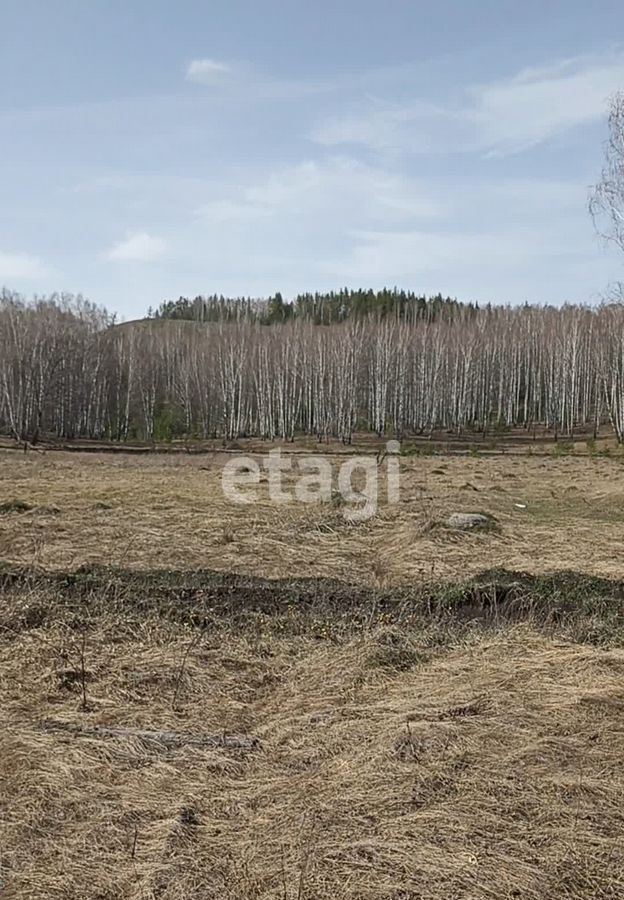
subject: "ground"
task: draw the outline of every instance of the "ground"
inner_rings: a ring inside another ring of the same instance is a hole
[[[267,576],[327,576],[374,585],[397,585],[432,578],[457,578],[495,567],[538,573],[568,568],[598,575],[621,576],[624,541],[624,463],[622,458],[541,455],[441,456],[402,458],[400,503],[389,507],[380,502],[379,514],[368,521],[349,524],[336,504],[306,505],[294,501],[281,505],[270,504],[266,482],[258,486],[258,503],[237,507],[224,497],[220,483],[225,454],[132,455],[0,451],[0,501],[21,501],[32,508],[0,515],[0,559],[65,571],[87,563],[137,567],[209,568]],[[460,511],[483,511],[496,517],[499,527],[483,534],[459,535],[441,527],[449,513]]]
[[[602,900],[624,896],[624,778],[624,587],[622,565],[624,466],[619,458],[564,455],[418,456],[403,458],[401,502],[362,524],[346,523],[341,504],[270,506],[263,482],[258,504],[233,508],[221,495],[219,470],[227,454],[168,455],[6,451],[0,455],[0,895],[8,900],[399,900]],[[449,531],[443,521],[455,511],[481,511],[495,517],[495,527],[479,534]]]

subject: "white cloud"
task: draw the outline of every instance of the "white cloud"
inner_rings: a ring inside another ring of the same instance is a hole
[[[320,162],[309,160],[274,173],[261,182],[243,187],[232,197],[217,199],[201,206],[197,211],[198,216],[212,222],[246,222],[269,217],[280,219],[284,217],[301,218],[324,217],[330,210],[332,216],[339,215],[338,222],[342,219],[373,221],[378,223],[399,222],[417,217],[431,218],[441,214],[442,205],[439,200],[430,196],[425,186],[415,179],[410,179],[347,157],[336,156]]]
[[[188,65],[186,71],[186,80],[201,84],[212,84],[231,72],[231,67],[227,64],[210,59],[205,58],[191,61]]]
[[[398,103],[369,98],[365,107],[353,114],[331,117],[319,123],[312,131],[312,138],[323,145],[332,146],[348,143],[364,145],[377,150],[392,150],[410,153],[472,151],[501,155],[527,150],[571,129],[605,116],[609,95],[624,85],[624,57],[621,53],[599,56],[582,56],[556,62],[548,66],[523,70],[511,78],[467,87],[458,103],[434,104],[418,98]]]
[[[319,123],[311,130],[311,139],[325,146],[337,146],[343,144],[359,144],[378,151],[399,150],[409,153],[427,153],[440,148],[440,139],[445,129],[449,128],[449,134],[456,127],[455,114],[443,108],[418,100],[404,104],[385,101],[370,97],[365,108],[345,116],[335,115]]]
[[[616,257],[607,258],[594,240],[585,205],[586,188],[582,182],[525,177],[492,179],[484,174],[467,181],[462,171],[423,178],[396,170],[396,166],[371,165],[343,155],[279,168],[267,177],[221,191],[199,209],[190,229],[178,242],[188,275],[202,259],[200,282],[208,270],[211,290],[227,293],[267,293],[280,289],[288,295],[307,288],[322,289],[343,285],[399,285],[434,293],[440,290],[467,299],[504,302],[586,300],[610,279]]]
[[[166,243],[160,238],[152,236],[145,232],[127,233],[125,239],[113,245],[106,255],[109,260],[120,261],[151,262],[163,255],[166,249]]]
[[[476,124],[480,146],[502,153],[524,150],[577,126],[587,123],[604,116],[609,96],[624,85],[624,57],[614,57],[603,59],[581,57],[557,63],[548,68],[524,70],[509,80],[475,88],[470,92],[474,101],[474,108],[468,111],[468,116]]]
[[[51,274],[51,270],[38,257],[21,253],[8,253],[0,252],[0,281],[21,280],[35,280],[47,277]]]
[[[474,233],[414,230],[407,232],[352,232],[356,245],[345,257],[328,268],[340,275],[376,283],[386,280],[391,272],[401,279],[419,279],[423,274],[436,273],[442,282],[448,274],[473,269],[505,271],[510,267],[518,267],[535,260],[537,248],[534,240],[527,243],[526,236],[515,231],[504,233],[498,231]],[[543,254],[547,256],[548,248],[541,248]]]

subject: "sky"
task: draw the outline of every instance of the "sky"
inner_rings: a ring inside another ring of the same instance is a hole
[[[482,303],[532,303],[599,302],[610,283],[624,279],[624,254],[598,238],[587,210],[588,193],[601,170],[609,97],[624,81],[624,4],[609,0],[435,0],[333,0],[0,0],[0,127],[0,286],[29,295],[64,291],[82,294],[129,320],[168,299],[214,293],[261,296],[346,287],[398,287]]]

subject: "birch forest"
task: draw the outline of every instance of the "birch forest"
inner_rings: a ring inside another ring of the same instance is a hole
[[[619,441],[624,440],[624,305],[478,308],[454,304],[438,315],[370,314],[324,325],[302,316],[271,324],[244,316],[204,322],[158,318],[118,325],[106,311],[78,297],[58,295],[30,300],[5,291],[0,297],[0,431],[17,439],[35,442],[43,437],[160,441],[178,438],[257,438],[295,440],[298,434],[350,442],[356,431],[401,438],[443,430],[455,433],[545,427],[556,437],[612,427]]]

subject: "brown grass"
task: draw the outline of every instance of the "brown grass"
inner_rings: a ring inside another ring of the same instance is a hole
[[[231,507],[220,494],[220,457],[4,453],[0,458],[0,561],[0,731],[0,895],[3,900],[507,900],[605,900],[624,896],[624,669],[621,548],[624,535],[624,468],[619,460],[568,457],[412,458],[404,460],[401,504],[358,526],[346,523],[339,505],[272,507],[265,493],[254,507]],[[484,511],[496,517],[498,530],[474,534],[449,532],[441,523],[453,511]],[[259,745],[240,749],[184,743],[186,735],[258,738]],[[441,578],[463,578],[490,567],[524,570],[537,576],[488,576],[467,585],[441,585]],[[179,733],[180,745],[143,737],[124,728]],[[341,581],[258,581],[254,576],[337,576]],[[586,574],[539,576],[566,567]]]
[[[165,900],[339,898],[346,900],[482,898],[612,898],[624,895],[623,710],[624,651],[568,643],[523,624],[493,631],[464,631],[436,646],[433,632],[408,632],[381,624],[342,636],[280,632],[278,627],[235,627],[225,622],[201,635],[148,613],[142,619],[104,614],[82,620],[58,612],[40,627],[5,631],[0,651],[0,794],[4,808],[1,875],[5,900],[139,898]],[[47,728],[46,720],[84,725],[130,726],[193,733],[243,733],[260,738],[260,748],[244,753],[186,746],[171,749],[134,738],[81,736]],[[87,708],[83,709],[80,669],[85,661]]]
[[[402,459],[401,503],[396,507],[380,507],[377,517],[359,524],[346,523],[341,507],[331,504],[312,506],[292,502],[278,507],[269,501],[266,483],[260,484],[257,503],[246,507],[234,506],[223,498],[220,481],[222,458],[217,454],[202,456],[143,456],[67,453],[28,454],[0,452],[0,501],[28,503],[33,509],[0,515],[0,560],[39,564],[49,569],[68,570],[83,564],[115,564],[147,570],[154,567],[207,568],[267,576],[330,576],[371,585],[398,585],[436,578],[458,578],[492,567],[539,572],[568,568],[599,575],[620,576],[624,528],[624,466],[619,458],[499,456],[478,458],[439,457]],[[457,534],[440,527],[446,516],[455,511],[484,511],[495,516],[500,526],[496,531],[479,534]]]

